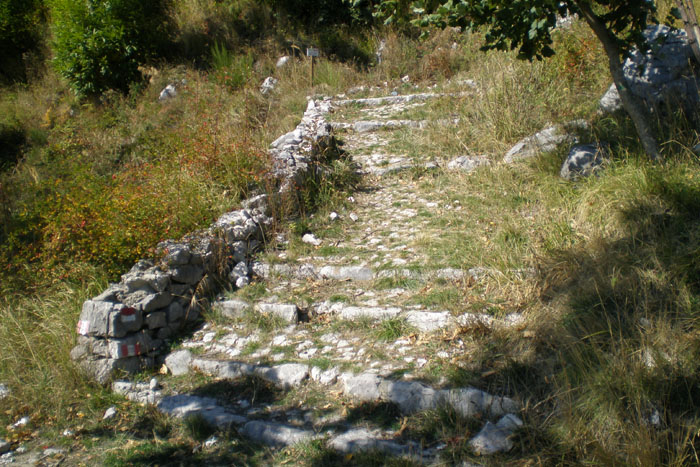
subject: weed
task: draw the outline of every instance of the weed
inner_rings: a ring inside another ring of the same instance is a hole
[[[374,331],[374,334],[378,339],[386,341],[394,341],[404,336],[413,332],[413,328],[409,325],[405,319],[401,318],[392,318],[381,322]]]

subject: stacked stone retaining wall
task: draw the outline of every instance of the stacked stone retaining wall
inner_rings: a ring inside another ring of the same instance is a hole
[[[71,353],[72,359],[95,380],[102,384],[108,383],[116,371],[134,372],[160,364],[161,351],[169,340],[188,324],[199,319],[203,300],[225,287],[239,288],[248,284],[252,271],[250,266],[253,255],[263,248],[266,236],[273,222],[268,195],[262,194],[244,201],[242,209],[226,213],[208,228],[188,235],[179,241],[169,240],[158,244],[157,259],[141,259],[116,284],[112,284],[101,294],[84,302],[77,326],[78,340]],[[337,152],[336,142],[325,116],[330,109],[330,102],[310,100],[306,111],[298,126],[272,143],[269,151],[272,161],[271,179],[275,188],[275,197],[285,197],[311,177],[319,176],[320,162]]]

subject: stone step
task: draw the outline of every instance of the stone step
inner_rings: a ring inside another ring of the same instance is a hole
[[[417,271],[409,269],[383,269],[379,270],[363,265],[327,265],[319,266],[312,263],[292,264],[284,263],[272,264],[260,262],[254,262],[251,267],[254,273],[260,278],[269,279],[275,277],[290,277],[298,279],[349,281],[367,282],[378,279],[389,278],[400,278],[426,281],[438,279],[453,281],[471,280],[478,281],[486,275],[498,273],[485,268],[475,267],[467,270],[448,268],[426,271]]]
[[[521,410],[521,404],[508,397],[494,395],[472,387],[445,389],[435,388],[418,381],[390,379],[371,372],[338,374],[336,369],[323,371],[319,368],[301,364],[284,364],[271,367],[230,360],[213,359],[205,356],[190,359],[190,368],[220,379],[234,380],[246,376],[259,376],[283,390],[299,387],[312,380],[324,387],[340,386],[340,394],[359,402],[384,402],[394,404],[405,416],[446,406],[460,416],[487,420],[480,432],[469,441],[476,453],[489,454],[512,449],[511,434],[523,424],[516,414]],[[254,441],[276,448],[284,447],[323,438],[329,448],[345,454],[367,451],[379,451],[392,456],[409,458],[420,463],[431,463],[438,454],[437,448],[425,449],[416,441],[397,441],[395,432],[350,425],[335,417],[295,422],[296,426],[264,418],[266,411],[246,403],[235,408],[211,398],[188,394],[164,395],[155,379],[149,383],[115,382],[112,390],[138,402],[155,405],[161,412],[177,418],[200,416],[208,423],[219,430],[237,429],[239,433]]]
[[[380,106],[395,104],[416,102],[417,101],[422,101],[444,97],[463,97],[471,95],[471,92],[457,92],[455,93],[423,93],[369,98],[345,99],[332,101],[332,106],[361,106],[365,107]]]
[[[362,120],[351,122],[332,122],[331,127],[335,130],[351,130],[357,133],[366,133],[384,130],[392,130],[402,128],[411,128],[424,129],[430,126],[450,126],[459,124],[460,118],[453,118],[451,119],[429,120]]]

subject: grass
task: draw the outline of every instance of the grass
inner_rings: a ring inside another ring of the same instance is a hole
[[[161,66],[151,83],[135,87],[128,96],[106,95],[102,102],[78,102],[50,72],[26,86],[5,87],[0,92],[0,216],[3,265],[0,306],[0,381],[9,385],[13,395],[0,403],[0,436],[38,447],[68,427],[75,429],[83,462],[111,465],[168,465],[175,458],[215,464],[375,465],[408,463],[375,453],[341,457],[316,441],[273,453],[227,432],[218,448],[201,450],[201,442],[211,431],[201,420],[178,421],[133,405],[86,381],[68,359],[80,305],[161,240],[206,225],[245,196],[268,166],[263,152],[272,139],[295,126],[311,93],[336,93],[363,82],[380,84],[365,95],[413,92],[397,80],[406,73],[420,85],[437,83],[436,91],[455,92],[461,79],[474,79],[480,90],[458,99],[438,100],[390,115],[399,118],[460,118],[460,124],[382,133],[390,141],[382,150],[419,160],[429,157],[444,162],[462,154],[485,154],[495,163],[515,142],[547,125],[584,117],[592,127],[581,138],[610,141],[613,158],[600,176],[567,184],[557,176],[565,147],[511,167],[492,165],[468,175],[441,170],[392,176],[387,183],[410,184],[422,198],[440,203],[437,209],[421,210],[415,220],[427,222],[409,242],[431,262],[420,269],[483,267],[490,272],[476,281],[425,283],[401,276],[375,280],[372,290],[407,289],[409,304],[503,316],[517,311],[527,317],[524,325],[511,329],[464,328],[426,349],[457,348],[453,357],[410,372],[449,387],[475,386],[512,395],[523,401],[526,429],[516,435],[516,448],[492,463],[679,465],[697,463],[700,392],[698,349],[700,167],[690,150],[698,141],[697,130],[675,119],[662,131],[669,153],[667,164],[654,167],[644,157],[625,117],[596,115],[596,100],[609,85],[604,57],[591,34],[580,25],[556,35],[557,56],[547,62],[523,63],[506,53],[478,53],[479,36],[445,31],[423,44],[387,32],[387,55],[382,65],[365,72],[344,63],[323,59],[318,64],[315,89],[308,84],[308,63],[294,58],[286,68],[274,70],[274,59],[284,50],[262,39],[255,47],[243,40],[243,30],[223,26],[243,11],[225,11],[222,3],[185,1],[173,13],[182,46],[214,66],[212,70],[172,64]],[[300,244],[297,239],[308,230],[327,240],[349,234],[327,220],[331,210],[343,211],[346,195],[359,186],[350,162],[340,157],[329,169],[330,175],[300,195],[303,213],[292,229],[290,255],[348,255],[351,250],[326,243],[317,251]],[[409,417],[401,436],[430,444],[445,441],[444,462],[474,460],[466,442],[482,422],[462,419],[447,410]],[[260,381],[213,382],[201,379],[166,383],[230,401],[240,397],[278,404],[283,396]],[[325,328],[389,343],[414,331],[401,319],[382,322],[333,322]],[[393,407],[371,405],[351,407],[347,420],[402,430],[403,420]],[[251,312],[239,322],[249,330],[271,332],[286,324]],[[316,289],[306,286],[304,300],[328,296],[332,302],[354,302],[343,290]],[[274,99],[261,98],[255,88],[272,71],[281,81]],[[187,80],[176,102],[156,102],[162,86]],[[257,283],[235,294],[253,303],[269,294],[265,284]],[[32,418],[27,431],[5,429],[24,414]],[[120,408],[118,421],[102,421],[102,414],[112,404]],[[357,107],[333,117],[345,120],[365,114]],[[210,24],[220,25],[215,42],[203,32]],[[333,365],[328,357],[308,362],[325,369]],[[262,343],[251,343],[244,353],[254,353]],[[405,209],[409,203],[396,200],[395,209]]]

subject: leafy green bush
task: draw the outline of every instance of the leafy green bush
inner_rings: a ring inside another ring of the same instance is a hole
[[[43,23],[43,6],[41,0],[0,0],[0,79],[9,80],[24,75],[22,55],[36,46],[39,41],[39,32]]]
[[[73,89],[80,95],[97,95],[110,88],[126,91],[131,83],[141,78],[138,67],[150,58],[165,35],[164,24],[164,0],[87,0],[83,1],[65,0],[52,0],[51,7],[55,57],[54,62],[59,73],[69,80]]]

